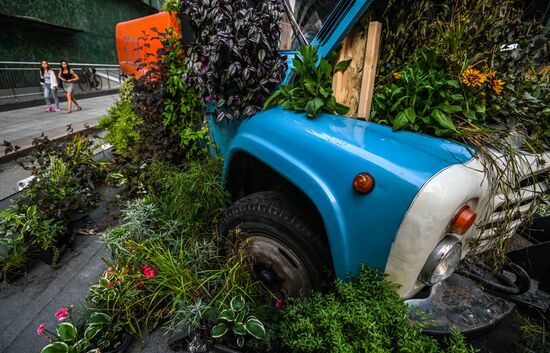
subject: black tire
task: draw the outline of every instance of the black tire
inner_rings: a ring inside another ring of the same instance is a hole
[[[101,90],[102,86],[102,82],[101,78],[97,76],[93,76],[92,81],[92,86],[97,90]]]
[[[320,290],[323,284],[328,277],[328,269],[332,268],[330,253],[326,243],[323,228],[320,224],[321,220],[306,214],[305,209],[278,192],[259,192],[247,196],[237,201],[227,209],[220,219],[219,227],[220,233],[223,237],[231,242],[244,240],[246,248],[250,253],[255,274],[272,290],[287,296],[294,296],[302,292],[307,294],[312,290]],[[235,229],[239,229],[240,236],[235,235]]]

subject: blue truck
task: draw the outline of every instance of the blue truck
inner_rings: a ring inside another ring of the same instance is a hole
[[[385,271],[390,279],[400,285],[399,294],[405,299],[413,300],[425,288],[435,289],[452,275],[474,241],[482,248],[491,244],[488,240],[495,234],[498,222],[504,217],[504,203],[511,207],[503,189],[494,194],[494,185],[473,148],[448,140],[406,131],[394,132],[390,127],[363,120],[323,113],[315,119],[308,119],[304,114],[275,107],[238,122],[209,122],[212,137],[224,159],[223,181],[235,200],[220,219],[220,231],[225,237],[238,230],[246,238],[255,273],[270,287],[289,295],[322,288],[323,281],[333,274],[342,279],[357,272],[363,263]],[[296,38],[319,47],[318,54],[323,57],[337,48],[343,39],[369,7],[371,0],[335,0],[315,1],[287,0],[285,4],[289,23],[293,25],[291,39],[280,41],[287,43],[284,54],[292,58],[296,45]],[[522,155],[523,191],[513,201],[519,212],[504,236],[512,236],[537,195],[548,190],[548,183],[529,176],[550,172],[550,153],[540,156]],[[293,65],[289,59],[289,74]],[[509,312],[509,306],[501,314]]]

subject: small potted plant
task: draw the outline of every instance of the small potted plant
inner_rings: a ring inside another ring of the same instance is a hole
[[[246,339],[255,339],[262,340],[266,338],[266,331],[262,322],[254,316],[249,315],[249,311],[245,299],[241,296],[237,296],[231,299],[229,307],[221,311],[218,318],[221,322],[212,328],[212,338],[220,340],[223,339],[233,348],[243,349]]]
[[[100,312],[92,312],[80,330],[74,325],[71,313],[72,307],[59,308],[55,315],[58,321],[62,321],[58,325],[55,332],[48,331],[43,322],[37,329],[37,334],[43,336],[49,340],[49,344],[42,349],[41,353],[87,353],[91,352],[116,353],[123,352],[129,345],[131,338],[128,334],[124,334],[125,330],[108,315]]]

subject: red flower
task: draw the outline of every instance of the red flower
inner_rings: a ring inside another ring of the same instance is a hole
[[[275,308],[279,310],[282,309],[283,305],[283,304],[282,300],[278,299],[275,302],[274,307],[275,305]]]
[[[36,331],[38,335],[42,335],[43,333],[45,324],[43,323],[41,323],[37,329]]]
[[[58,309],[55,315],[58,321],[61,321],[65,319],[69,314],[69,309],[67,308],[61,308],[59,309]]]
[[[142,269],[142,273],[144,274],[146,278],[154,278],[156,275],[155,271],[151,266],[145,265],[144,265]]]

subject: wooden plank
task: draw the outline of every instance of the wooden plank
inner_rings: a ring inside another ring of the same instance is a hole
[[[366,35],[363,27],[358,25],[350,31],[343,41],[337,62],[352,59],[350,65],[346,71],[342,73],[335,73],[333,80],[333,91],[337,102],[349,107],[350,109],[346,116],[351,117],[356,117],[361,87],[362,74],[366,40]]]
[[[335,97],[337,102],[343,101],[344,97],[343,91],[344,73],[339,72],[334,75],[333,80],[333,84],[332,88],[333,90],[333,94]],[[345,60],[348,60],[348,53],[349,41],[350,41],[349,37],[345,37],[342,43],[342,47],[339,54],[337,61],[338,62]]]
[[[365,50],[365,57],[361,87],[361,91],[359,101],[358,116],[363,117],[368,120],[369,118],[372,102],[376,72],[379,50],[382,25],[380,22],[370,22],[368,27],[367,42]]]

